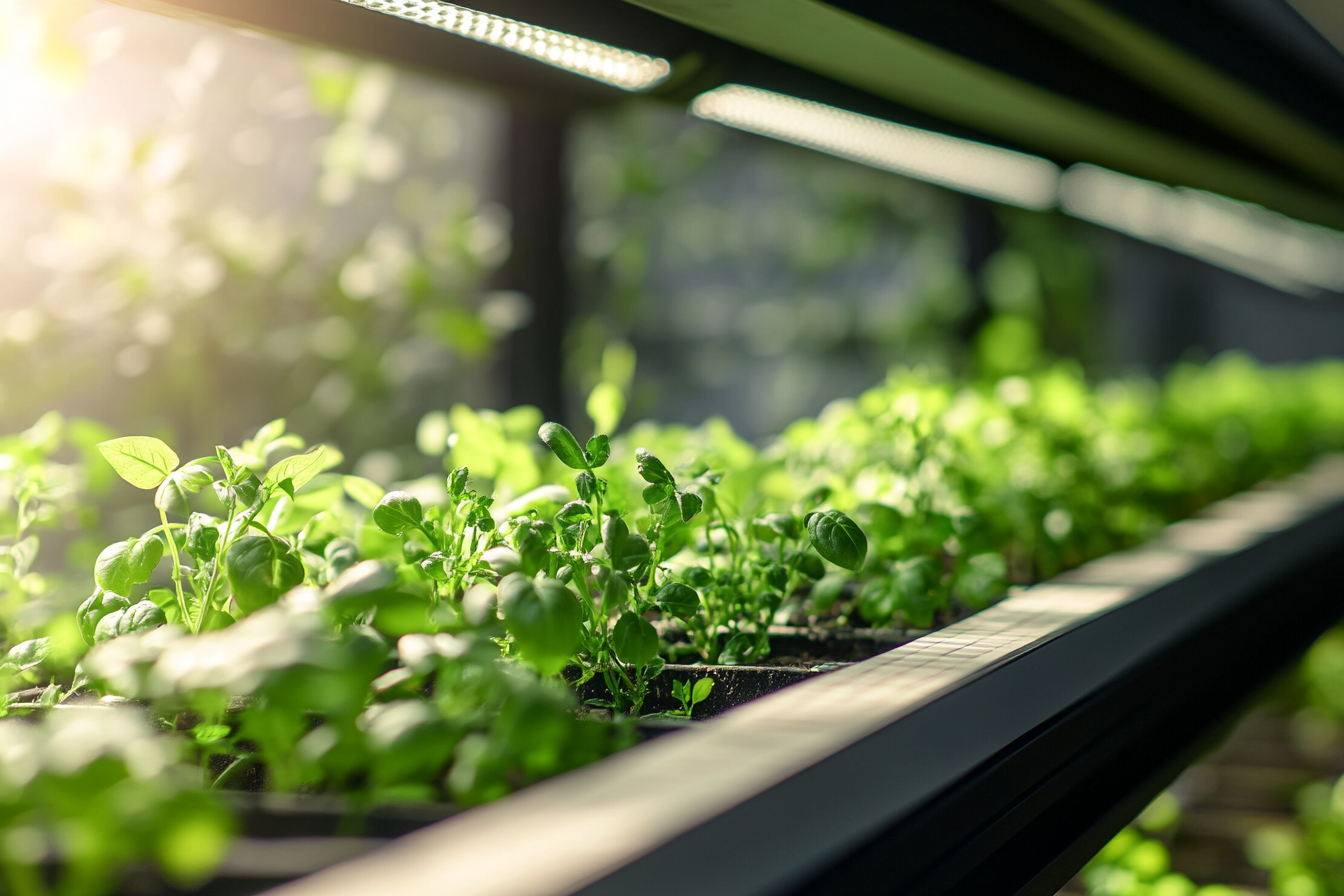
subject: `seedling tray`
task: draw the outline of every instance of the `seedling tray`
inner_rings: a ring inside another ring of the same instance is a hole
[[[1338,583],[1344,570],[1344,461],[1329,459],[1298,476],[1221,502],[1142,549],[1108,557],[1038,586],[1017,592],[991,609],[871,659],[823,674],[487,806],[472,809],[275,891],[284,896],[340,896],[376,893],[533,894],[682,893],[689,868],[703,894],[862,893],[1053,893],[1092,853],[1199,752],[1248,698],[1344,611]]]

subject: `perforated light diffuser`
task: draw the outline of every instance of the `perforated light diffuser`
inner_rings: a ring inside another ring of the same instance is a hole
[[[343,0],[352,4],[432,27],[504,49],[570,72],[601,81],[626,90],[639,91],[655,86],[670,74],[671,66],[667,61],[552,30],[436,0]]]
[[[1063,178],[1061,205],[1069,213],[1158,245],[1162,245],[1276,287],[1308,296],[1323,290],[1344,292],[1344,233],[1293,219],[1258,206],[1190,188],[1175,188],[1081,163],[1070,168]]]
[[[886,121],[785,95],[739,85],[729,85],[704,93],[693,102],[692,111],[698,117],[809,148],[993,200],[1034,209],[1047,208],[1056,204],[1061,170],[1050,161],[1035,156]]]

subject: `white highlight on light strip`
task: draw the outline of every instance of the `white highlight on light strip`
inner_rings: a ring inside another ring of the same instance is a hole
[[[1061,204],[1068,213],[1150,242],[1176,250],[1275,287],[1310,297],[1321,290],[1344,291],[1344,233],[1293,219],[1258,206],[1187,187],[1175,188],[1081,163],[1068,169],[1062,181]]]
[[[701,95],[693,102],[692,111],[698,117],[990,199],[1033,209],[1051,208],[1057,200],[1060,169],[1047,159],[923,130],[768,91],[737,85],[727,85]]]
[[[672,71],[667,61],[559,32],[436,0],[343,0],[348,3],[426,25],[508,50],[570,72],[585,76],[631,91],[648,89],[663,81]]]

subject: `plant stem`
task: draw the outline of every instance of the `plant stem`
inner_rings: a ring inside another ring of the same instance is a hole
[[[173,562],[173,578],[178,603],[184,622],[190,627],[191,619],[181,581],[181,568],[180,557],[176,542],[169,528],[169,523],[164,510],[160,507],[159,512],[165,537],[169,546]]]
[[[226,552],[232,542],[231,534],[236,513],[237,502],[236,498],[230,505],[226,525],[224,531],[225,543],[221,545],[216,555],[216,561],[204,594],[201,600],[200,614],[193,628],[193,634],[199,634],[205,619],[208,615],[212,606],[213,594],[218,581],[218,577],[223,565]]]

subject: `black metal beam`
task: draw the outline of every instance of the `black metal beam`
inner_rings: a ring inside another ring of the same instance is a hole
[[[512,213],[512,252],[497,280],[499,286],[525,295],[531,307],[530,321],[502,344],[497,369],[502,382],[506,384],[508,406],[528,404],[539,407],[548,420],[563,420],[565,407],[563,390],[564,344],[571,313],[566,262],[565,238],[568,206],[568,181],[565,163],[569,115],[534,104],[514,104],[509,111],[503,166],[505,203]]]
[[[1265,588],[1236,611],[1174,643],[1159,656],[1009,746],[924,809],[838,861],[793,892],[797,895],[900,893],[907,896],[987,896],[991,894],[1051,896],[1126,823],[1220,737],[1252,695],[1292,664],[1318,635],[1344,615],[1344,550],[1339,550]]]

